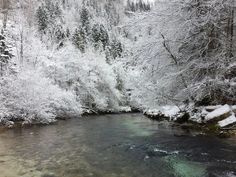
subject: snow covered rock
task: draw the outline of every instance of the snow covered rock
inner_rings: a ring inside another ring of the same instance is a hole
[[[231,107],[233,112],[236,113],[236,105],[234,105]]]
[[[209,113],[205,116],[205,121],[208,122],[213,122],[222,120],[230,116],[231,112],[231,110],[230,106],[226,104],[226,105],[220,107]]]
[[[131,108],[132,107],[126,106],[121,106],[119,109],[120,112],[126,112],[127,113],[132,111]]]
[[[144,110],[144,115],[145,115],[150,118],[160,120],[165,119],[169,119],[175,117],[179,114],[180,110],[177,106],[165,105],[167,106],[161,106],[157,109],[149,109],[145,111]]]
[[[166,106],[161,107],[161,109],[160,109],[163,114],[167,117],[172,117],[178,114],[180,111],[179,107],[175,106],[166,105]]]
[[[12,121],[7,121],[5,124],[6,127],[9,128],[13,128],[14,124],[14,122]]]
[[[164,120],[162,119],[166,118],[164,114],[159,110],[155,109],[151,110],[148,110],[144,111],[144,115],[152,119],[159,120]]]
[[[218,122],[218,125],[222,128],[235,124],[236,124],[236,118],[234,114],[229,117],[223,120]]]
[[[221,105],[217,105],[213,106],[206,106],[205,109],[206,111],[211,112],[215,110],[220,108],[221,107],[223,106]]]

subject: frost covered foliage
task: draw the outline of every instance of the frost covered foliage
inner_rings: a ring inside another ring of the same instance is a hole
[[[13,121],[19,120],[27,123],[36,122],[49,123],[54,121],[58,118],[65,118],[75,116],[79,116],[87,111],[94,112],[120,111],[127,103],[124,89],[115,64],[122,55],[123,47],[116,33],[115,25],[119,24],[119,16],[113,3],[108,1],[104,1],[100,4],[93,1],[52,1],[46,0],[38,1],[32,4],[27,1],[17,1],[11,8],[15,9],[7,14],[9,17],[4,28],[13,42],[14,54],[8,57],[8,61],[5,68],[6,72],[0,76],[0,122]],[[34,16],[34,22],[29,16],[30,11]],[[5,47],[2,55],[6,53]]]
[[[181,59],[180,66],[183,66],[185,71],[184,73],[186,80],[190,80],[192,83],[185,89],[189,89],[192,93],[192,97],[195,97],[200,104],[221,103],[230,103],[235,102],[234,98],[236,93],[235,90],[236,88],[232,85],[233,81],[229,76],[227,79],[225,74],[229,68],[228,67],[235,59],[233,48],[235,46],[234,34],[234,12],[233,1],[216,1],[201,1],[197,2],[193,1],[188,1],[186,7],[181,10],[186,20],[190,19],[192,21],[186,24],[185,28],[191,30],[184,30],[189,34],[183,38],[183,44],[179,47],[179,51]]]
[[[113,66],[107,63],[105,55],[98,53],[92,49],[84,54],[77,50],[73,45],[69,45],[55,52],[52,59],[54,62],[46,67],[45,72],[56,82],[54,83],[58,85],[62,88],[72,90],[75,92],[83,107],[85,109],[96,111],[119,111],[119,106],[125,105],[125,100],[122,89],[118,88],[117,75]]]
[[[22,71],[16,76],[8,76],[8,78],[1,78],[1,89],[0,98],[1,102],[0,111],[1,112],[0,117],[1,121],[12,120],[22,120],[28,123],[35,121],[45,123],[49,123],[55,121],[55,119],[59,117],[70,116],[76,116],[80,115],[82,111],[80,103],[76,99],[75,95],[71,92],[66,91],[53,84],[50,80],[43,76],[35,70],[28,70]]]
[[[143,105],[147,105],[150,107],[161,104],[178,104],[193,102],[199,105],[206,104],[231,103],[235,103],[235,75],[231,72],[234,65],[235,55],[234,47],[236,42],[234,37],[235,29],[234,20],[235,22],[235,12],[234,1],[204,1],[187,0],[183,1],[168,1],[167,2],[157,1],[155,8],[148,13],[139,13],[127,18],[127,24],[123,29],[127,38],[133,42],[132,46],[128,43],[132,52],[132,58],[130,73],[142,76],[143,82],[139,80],[138,86],[132,88],[132,92],[134,103],[137,99]]]
[[[96,112],[117,111],[128,105],[137,108],[154,108],[160,105],[171,104],[186,104],[194,102],[198,105],[223,103],[234,104],[236,91],[235,54],[235,20],[236,12],[233,0],[172,0],[168,1],[156,0],[68,0],[7,0],[0,4],[1,12],[0,28],[8,33],[0,36],[1,68],[1,95],[0,100],[1,108],[1,118],[9,119],[13,117],[26,120],[45,122],[51,122],[57,117],[79,115],[87,110]]]

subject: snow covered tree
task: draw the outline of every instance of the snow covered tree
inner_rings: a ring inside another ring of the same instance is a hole
[[[8,62],[9,64],[9,60],[13,57],[13,54],[11,52],[11,47],[7,44],[6,37],[2,34],[4,33],[0,33],[0,75],[3,76],[4,72],[7,68]]]
[[[110,43],[107,50],[109,51],[107,51],[107,55],[108,59],[110,57],[113,59],[115,59],[122,56],[123,48],[121,42],[115,39],[113,39]]]
[[[40,6],[37,10],[36,15],[38,27],[38,29],[41,33],[45,33],[49,23],[48,15],[46,10],[47,9],[42,6]]]
[[[45,0],[45,2],[41,4],[38,8],[36,12],[36,17],[37,21],[38,29],[41,34],[41,35],[45,35],[49,37],[52,42],[59,43],[65,38],[65,31],[62,27],[61,23],[62,21],[61,17],[62,13],[62,11],[58,2],[55,3],[48,0]]]
[[[151,5],[149,1],[145,1],[141,0],[137,1],[131,0],[127,0],[126,5],[126,10],[129,11],[135,12],[136,11],[150,11],[151,9]]]
[[[188,34],[182,39],[182,44],[179,49],[179,64],[183,71],[184,76],[188,83],[189,88],[196,99],[199,100],[199,104],[221,103],[226,101],[226,96],[229,95],[229,87],[225,80],[224,76],[225,68],[230,65],[230,62],[233,58],[232,48],[231,29],[231,21],[229,25],[229,17],[231,20],[231,1],[222,1],[216,0],[212,1],[198,0],[188,0],[182,10],[183,16],[187,22],[185,28],[189,30],[184,34]]]
[[[109,24],[113,27],[118,25],[120,21],[120,17],[121,18],[119,13],[117,9],[116,8],[116,3],[115,5],[113,1],[108,1],[104,6],[104,7],[106,14],[106,18],[109,22]]]
[[[102,45],[102,47],[105,51],[106,46],[108,46],[109,40],[109,36],[104,26],[100,24],[95,24],[92,29],[91,34],[92,42],[94,43],[94,47],[97,48],[101,45]]]
[[[90,16],[89,12],[86,7],[83,7],[80,13],[80,20],[82,28],[84,29],[87,34],[88,34],[89,30],[90,20]]]
[[[73,35],[72,40],[74,45],[83,53],[85,52],[86,44],[87,46],[87,39],[86,34],[87,34],[85,30],[83,29],[85,28],[79,27],[80,28],[76,29]]]

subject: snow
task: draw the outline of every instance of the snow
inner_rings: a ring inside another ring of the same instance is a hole
[[[161,106],[157,109],[149,109],[146,111],[145,112],[146,114],[154,116],[161,115],[165,116],[166,117],[171,117],[179,113],[180,111],[180,109],[176,106],[167,105],[165,106]]]
[[[232,110],[236,110],[236,105],[232,105],[234,106],[231,106]]]
[[[221,105],[213,105],[215,106],[209,105],[211,106],[207,106],[206,105],[205,110],[209,110],[210,111],[211,110],[212,111],[221,107],[223,106]]]
[[[156,109],[147,109],[149,110],[145,110],[144,113],[146,113],[148,115],[156,116],[161,114],[160,110]]]
[[[156,0],[142,0],[143,3],[147,4],[151,4],[155,3]],[[140,0],[131,0],[131,2],[136,3],[140,2],[138,1]],[[125,0],[125,5],[127,2],[127,0]]]
[[[164,115],[170,117],[174,116],[175,115],[179,112],[180,112],[180,109],[176,106],[172,106],[166,105],[168,106],[163,106],[161,110]]]
[[[226,104],[226,105],[223,106],[213,111],[206,115],[205,119],[206,121],[210,121],[211,120],[219,117],[225,115],[225,114],[230,112],[231,110],[230,106]]]
[[[138,12],[126,16],[124,4],[120,2],[103,0],[98,2],[92,1],[88,3],[89,19],[89,30],[96,24],[103,25],[111,40],[118,39],[124,48],[124,58],[119,58],[115,61],[108,61],[106,51],[94,49],[92,41],[84,40],[87,44],[85,53],[81,53],[74,45],[72,40],[75,29],[80,26],[81,18],[80,9],[83,5],[83,0],[73,1],[65,1],[68,8],[62,7],[60,2],[59,7],[63,12],[56,20],[51,18],[47,28],[42,35],[38,28],[27,13],[31,11],[33,15],[42,1],[36,2],[28,9],[21,9],[22,5],[19,0],[19,8],[13,8],[13,18],[9,18],[4,38],[0,41],[9,46],[5,51],[12,51],[14,55],[10,61],[16,64],[8,67],[14,68],[14,73],[9,69],[5,79],[0,82],[0,118],[11,117],[6,115],[12,112],[16,117],[22,112],[30,117],[39,117],[50,121],[63,112],[80,114],[84,112],[83,108],[102,110],[116,110],[130,112],[131,108],[126,105],[136,108],[151,108],[146,113],[155,116],[173,117],[186,108],[174,106],[176,104],[181,104],[192,96],[199,100],[211,90],[219,90],[211,87],[208,83],[218,81],[214,85],[229,85],[235,88],[236,82],[231,80],[220,80],[218,76],[225,71],[217,73],[217,79],[212,79],[211,76],[200,78],[195,78],[196,71],[223,63],[222,59],[215,63],[217,56],[213,55],[205,63],[205,58],[193,58],[189,64],[185,65],[185,60],[194,53],[198,53],[198,48],[190,45],[202,46],[202,36],[196,35],[196,40],[191,41],[193,32],[197,29],[203,29],[202,25],[195,21],[196,16],[190,18],[194,9],[187,12],[182,8],[188,5],[180,0],[175,2],[160,0],[140,0],[146,4],[155,5],[150,11]],[[208,121],[230,112],[229,105],[206,106],[202,112],[193,112],[192,119],[200,123],[203,116]],[[58,48],[56,30],[57,25],[62,32],[68,29],[71,36],[63,41],[63,46]],[[180,58],[181,67],[175,67],[169,53],[178,56],[184,56]],[[222,9],[215,0],[210,8]],[[22,43],[24,56],[22,62],[19,54]],[[188,88],[183,89],[183,78],[188,84]],[[163,47],[163,41],[169,47],[170,53]],[[216,15],[213,14],[209,20],[214,21]],[[224,66],[219,65],[216,69],[220,71]],[[134,3],[139,3],[139,0],[129,0]],[[179,40],[188,46],[179,45]],[[235,62],[230,64],[231,67],[236,66]],[[0,53],[0,57],[6,57],[6,55]],[[236,106],[231,109],[236,112]],[[192,48],[197,50],[187,51]],[[190,23],[196,23],[196,27]],[[28,3],[24,2],[27,8]],[[3,24],[0,19],[0,26]],[[195,83],[196,79],[200,83]],[[190,20],[185,23],[186,19]],[[164,35],[165,39],[160,36]]]
[[[236,123],[236,118],[234,114],[229,117],[223,120],[218,122],[218,125],[223,128],[224,127],[231,125],[235,123]]]
[[[119,108],[121,112],[127,112],[127,113],[132,111],[131,108],[132,107],[126,106],[122,106]]]

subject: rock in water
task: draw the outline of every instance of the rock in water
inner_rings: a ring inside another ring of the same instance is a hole
[[[206,115],[205,120],[207,122],[215,122],[220,121],[230,116],[231,114],[231,109],[229,105],[225,105],[217,109],[215,109],[215,110],[211,112]]]
[[[229,117],[223,120],[218,122],[218,125],[222,128],[230,126],[234,124],[236,124],[236,118],[234,114]]]

